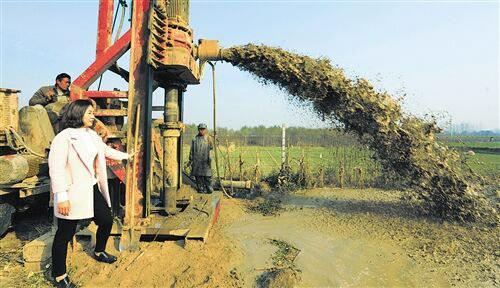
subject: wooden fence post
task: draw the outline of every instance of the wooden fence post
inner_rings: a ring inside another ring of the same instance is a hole
[[[239,156],[239,175],[240,179],[238,180],[243,181],[244,181],[243,172],[243,165],[244,163],[242,159],[242,155],[240,151]]]
[[[344,167],[344,163],[341,159],[338,172],[339,180],[339,184],[340,188],[344,188],[344,173],[345,175]]]

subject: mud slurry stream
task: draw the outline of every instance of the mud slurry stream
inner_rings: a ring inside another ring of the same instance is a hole
[[[360,287],[399,287],[403,286],[424,287],[440,287],[453,285],[491,285],[498,281],[498,258],[494,256],[495,242],[494,237],[498,237],[498,229],[485,231],[485,235],[477,238],[458,226],[449,226],[433,222],[415,215],[399,200],[400,192],[388,193],[383,191],[365,190],[336,190],[320,189],[292,195],[285,200],[286,211],[275,217],[268,217],[252,214],[240,218],[227,228],[227,233],[241,244],[246,259],[241,270],[246,277],[245,283],[254,283],[266,268],[272,267],[272,256],[276,251],[276,247],[269,243],[269,239],[279,239],[301,250],[293,263],[300,272],[299,286]],[[446,249],[454,237],[462,238],[454,243],[455,249]]]
[[[224,60],[241,69],[250,72],[264,82],[274,84],[288,93],[291,101],[299,105],[304,104],[311,105],[316,113],[325,121],[342,123],[346,130],[356,133],[362,143],[367,145],[375,152],[375,156],[386,170],[396,172],[419,192],[418,196],[424,203],[423,208],[442,218],[463,221],[482,221],[496,224],[499,218],[495,207],[478,193],[481,189],[475,176],[465,169],[460,169],[459,155],[436,142],[436,134],[440,130],[433,121],[425,121],[404,113],[399,103],[386,93],[377,91],[367,80],[360,78],[352,80],[346,77],[342,69],[333,67],[327,59],[316,59],[269,46],[248,44],[223,50]]]

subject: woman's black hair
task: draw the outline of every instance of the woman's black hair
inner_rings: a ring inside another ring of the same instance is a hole
[[[88,100],[84,99],[79,99],[74,101],[67,105],[61,119],[62,127],[61,131],[67,128],[80,128],[84,126],[83,117],[85,113],[89,106],[92,106],[92,102]]]

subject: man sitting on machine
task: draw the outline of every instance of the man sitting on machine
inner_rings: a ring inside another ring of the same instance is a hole
[[[70,92],[69,88],[71,83],[71,78],[67,73],[62,73],[57,75],[55,84],[51,86],[44,86],[38,89],[31,98],[29,102],[29,106],[40,105],[44,106],[47,112],[55,133],[59,132],[58,131],[58,123],[63,111],[65,107],[69,102],[69,98]]]

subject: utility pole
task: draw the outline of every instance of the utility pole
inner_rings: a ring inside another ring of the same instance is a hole
[[[282,125],[282,139],[281,156],[281,164],[282,168],[284,168],[286,161],[286,126],[284,122]]]
[[[450,126],[450,138],[454,137],[453,136],[453,129],[452,118],[450,114],[449,124]]]

